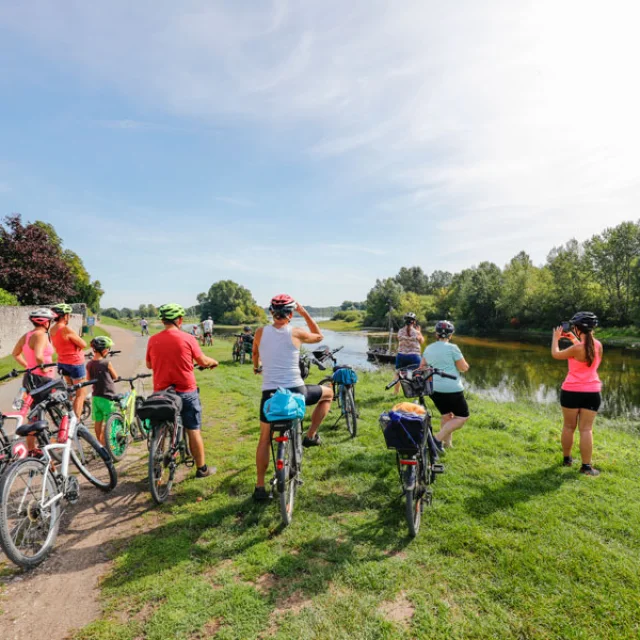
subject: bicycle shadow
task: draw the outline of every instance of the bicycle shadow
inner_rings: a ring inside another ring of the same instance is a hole
[[[520,503],[528,502],[536,497],[556,491],[567,482],[574,482],[578,479],[576,474],[567,473],[565,469],[557,464],[523,474],[497,487],[490,485],[483,486],[479,495],[467,497],[464,502],[465,510],[475,518],[485,518],[498,511],[508,510]]]

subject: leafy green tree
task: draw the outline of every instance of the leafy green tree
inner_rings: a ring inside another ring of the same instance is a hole
[[[18,306],[19,302],[16,296],[8,292],[3,289],[0,289],[0,306]]]
[[[455,276],[452,286],[456,286],[455,303],[455,314],[463,326],[474,330],[485,331],[493,331],[504,325],[504,317],[497,305],[502,285],[502,273],[498,266],[490,262],[483,262],[476,267],[462,271],[457,281]]]
[[[115,319],[119,319],[120,317],[120,312],[118,309],[114,308],[108,308],[100,311],[101,315],[107,317],[109,317]]]
[[[434,270],[429,278],[429,285],[430,293],[436,293],[436,291],[443,289],[447,289],[451,286],[452,282],[453,276],[450,272],[446,271],[438,270]]]
[[[230,280],[223,280],[213,284],[209,290],[205,298],[197,297],[200,304],[200,316],[202,320],[210,315],[215,322],[225,324],[237,324],[261,322],[267,319],[264,311],[259,307],[248,289]]]
[[[135,316],[135,312],[132,309],[124,307],[120,310],[120,318],[132,318]]]
[[[429,278],[423,271],[421,267],[417,266],[411,267],[402,267],[399,272],[395,277],[396,282],[403,286],[403,290],[423,295],[430,293],[431,289],[430,285]]]
[[[366,304],[367,315],[365,319],[365,324],[369,326],[378,326],[380,327],[388,325],[388,316],[389,306],[396,309],[400,306],[404,289],[394,278],[388,278],[384,280],[376,280],[376,285],[368,292]]]

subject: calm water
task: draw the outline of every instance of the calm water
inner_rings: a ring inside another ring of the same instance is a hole
[[[459,346],[470,365],[470,370],[464,375],[465,385],[471,391],[500,402],[529,400],[540,403],[558,403],[560,386],[566,374],[567,366],[565,362],[556,361],[551,358],[549,344],[537,344],[460,336],[456,336],[454,342]],[[605,348],[605,353],[599,371],[603,384],[603,405],[601,411],[606,416],[640,419],[640,352],[621,349]],[[386,346],[388,337],[383,333],[355,332],[338,332],[324,330],[324,343],[331,348],[344,347],[337,355],[338,362],[369,370],[378,368],[366,360],[366,350],[374,346]]]

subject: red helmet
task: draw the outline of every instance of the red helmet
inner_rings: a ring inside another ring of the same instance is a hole
[[[293,312],[297,306],[295,301],[289,294],[280,294],[272,298],[269,308],[271,312],[276,313],[283,316]]]

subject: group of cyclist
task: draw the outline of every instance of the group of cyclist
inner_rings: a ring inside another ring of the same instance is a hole
[[[264,486],[270,451],[270,427],[264,412],[265,403],[279,387],[303,395],[307,406],[314,406],[309,427],[302,443],[305,448],[322,445],[317,431],[330,410],[333,394],[331,386],[305,385],[299,368],[300,349],[303,344],[318,344],[324,339],[320,328],[305,308],[288,295],[282,294],[272,298],[269,308],[273,322],[258,329],[253,338],[252,356],[254,373],[262,376],[262,394],[259,411],[260,433],[256,453],[257,479],[253,495],[256,501],[267,501],[272,497]],[[568,322],[554,330],[551,351],[554,358],[568,361],[569,372],[560,392],[564,422],[562,434],[563,462],[568,467],[573,463],[571,453],[575,430],[579,427],[582,464],[580,472],[594,477],[600,472],[592,467],[592,428],[600,403],[601,385],[597,371],[602,358],[602,346],[591,333],[599,322],[593,313],[579,312]],[[163,330],[148,339],[145,365],[152,370],[154,392],[173,387],[182,400],[182,418],[196,466],[196,477],[205,478],[216,472],[216,468],[207,465],[201,432],[202,409],[193,367],[216,368],[219,362],[204,354],[196,336],[182,330],[186,309],[172,302],[158,308]],[[432,399],[441,416],[441,427],[435,438],[436,447],[441,451],[452,446],[452,433],[461,428],[470,417],[460,374],[468,370],[469,366],[458,346],[450,342],[455,330],[451,322],[444,320],[435,325],[436,341],[422,350],[425,341],[415,315],[408,313],[398,334],[399,349],[396,360],[396,369],[434,367],[455,376],[455,380],[434,377]],[[85,354],[86,342],[69,326],[72,310],[70,305],[62,303],[49,308],[41,308],[28,314],[34,328],[24,334],[15,345],[12,356],[25,369],[51,363],[55,350],[59,372],[70,385],[86,380]],[[104,444],[103,425],[111,410],[118,376],[107,356],[114,343],[106,335],[92,338],[93,359],[89,365],[90,378],[98,380],[93,392],[92,411],[97,437]],[[54,374],[52,367],[35,370],[34,377],[47,383]],[[85,398],[84,389],[79,389],[74,400],[74,411],[80,416]],[[294,327],[291,323],[295,312],[305,320],[306,327]],[[559,348],[561,338],[569,339],[573,345],[564,351]],[[213,331],[213,321],[209,318],[203,322],[204,331]],[[33,449],[33,441],[26,444]]]

